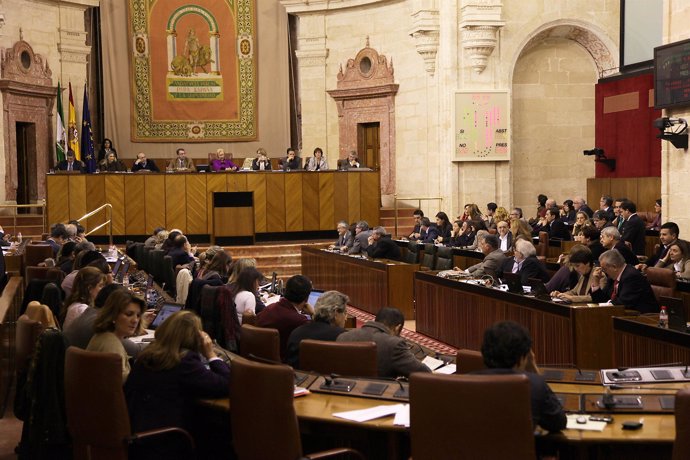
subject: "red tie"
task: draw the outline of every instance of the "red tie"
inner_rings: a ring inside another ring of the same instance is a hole
[[[611,297],[611,299],[612,301],[616,299],[617,295],[618,286],[619,282],[620,281],[616,280],[614,282],[613,291]]]

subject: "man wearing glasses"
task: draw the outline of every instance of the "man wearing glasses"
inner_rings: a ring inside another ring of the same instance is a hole
[[[624,258],[616,249],[604,251],[599,258],[600,266],[593,269],[592,274],[594,281],[591,291],[592,300],[599,303],[610,302],[615,305],[623,305],[630,309],[634,309],[644,313],[659,312],[659,307],[651,287],[645,276],[631,265],[625,263]]]

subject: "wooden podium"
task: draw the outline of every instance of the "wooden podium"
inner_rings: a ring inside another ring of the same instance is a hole
[[[213,192],[213,226],[214,244],[221,245],[244,244],[254,244],[255,236],[254,213],[254,201],[253,192]]]

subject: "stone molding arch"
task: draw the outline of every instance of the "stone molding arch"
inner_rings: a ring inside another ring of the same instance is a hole
[[[592,58],[596,66],[600,78],[618,72],[619,63],[618,59],[619,55],[618,47],[607,35],[602,29],[589,22],[572,19],[562,19],[543,24],[528,35],[518,47],[511,64],[509,80],[512,84],[514,71],[518,61],[524,52],[538,45],[548,38],[560,38],[574,41],[584,48]]]

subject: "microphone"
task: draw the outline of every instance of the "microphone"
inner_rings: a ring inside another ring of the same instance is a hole
[[[682,362],[673,362],[669,363],[665,363],[646,365],[642,366],[628,367],[619,367],[616,369],[620,372],[625,371],[631,369],[643,369],[647,368],[668,367],[673,367],[682,366]],[[687,370],[687,364],[686,366],[686,372]]]

